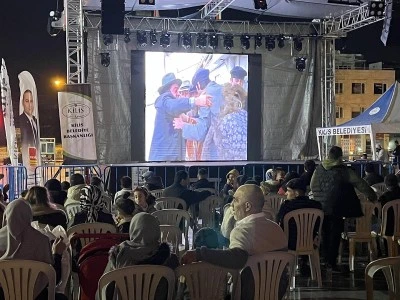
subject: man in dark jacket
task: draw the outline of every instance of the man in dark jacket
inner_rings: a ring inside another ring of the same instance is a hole
[[[183,199],[186,203],[188,207],[193,204],[198,203],[206,198],[212,194],[208,191],[203,191],[201,192],[193,191],[187,188],[189,184],[189,177],[187,171],[180,170],[175,174],[174,183],[163,191],[163,197],[175,197]]]
[[[192,188],[194,189],[207,188],[214,188],[214,185],[208,181],[207,176],[207,170],[203,168],[200,168],[197,175],[198,181],[197,181],[192,184]]]
[[[310,186],[313,193],[314,200],[319,201],[324,212],[324,218],[322,231],[323,242],[322,246],[323,250],[323,255],[329,269],[337,270],[336,261],[342,232],[344,228],[343,217],[346,213],[345,208],[348,200],[339,192],[349,185],[358,189],[361,193],[365,194],[370,201],[375,201],[377,197],[375,193],[367,183],[352,170],[346,167],[342,162],[343,153],[341,148],[337,146],[333,146],[329,152],[328,159],[324,161],[316,169],[311,180]],[[355,194],[354,189],[352,192]]]
[[[365,166],[365,172],[366,176],[363,179],[367,182],[369,186],[371,186],[375,184],[380,183],[384,181],[383,177],[376,173],[374,167],[375,166],[371,163],[367,163]]]
[[[315,161],[311,160],[307,160],[304,164],[304,171],[301,175],[300,178],[305,182],[306,186],[309,186],[311,181],[311,179],[316,167]]]

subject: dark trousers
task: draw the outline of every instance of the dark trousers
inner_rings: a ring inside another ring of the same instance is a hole
[[[338,251],[341,239],[341,234],[344,229],[344,222],[343,218],[331,215],[325,215],[322,228],[322,246],[324,261],[332,266],[336,266],[336,260],[338,255]]]

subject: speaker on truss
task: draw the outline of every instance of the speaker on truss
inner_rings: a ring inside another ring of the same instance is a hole
[[[125,4],[125,0],[101,0],[101,20],[102,18],[101,30],[102,34],[111,34],[124,35],[124,26]]]
[[[385,46],[400,46],[400,29],[399,31],[400,25],[400,0],[390,0],[386,2],[386,8],[385,15],[383,23],[383,27],[381,36],[381,40]]]

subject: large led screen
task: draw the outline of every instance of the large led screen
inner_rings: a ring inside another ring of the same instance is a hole
[[[186,53],[145,52],[145,153],[147,161],[202,161],[247,160],[247,130],[248,116],[247,107],[248,75],[248,55],[220,54]]]

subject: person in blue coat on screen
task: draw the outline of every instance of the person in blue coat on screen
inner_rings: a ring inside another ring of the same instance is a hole
[[[209,70],[207,69],[201,68],[197,70],[192,79],[192,85],[196,87],[200,91],[212,97],[212,105],[210,106],[200,107],[198,113],[198,117],[195,124],[184,123],[180,122],[175,122],[174,126],[178,129],[182,129],[182,134],[184,139],[192,140],[200,142],[203,142],[201,160],[219,160],[222,158],[219,154],[213,138],[215,127],[219,117],[220,109],[223,104],[222,86],[209,79]]]
[[[198,106],[210,106],[212,102],[210,96],[206,94],[201,95],[197,97],[185,98],[178,98],[178,90],[182,82],[181,80],[176,78],[174,73],[168,73],[162,77],[162,86],[158,89],[159,95],[155,102],[156,113],[154,129],[149,156],[149,161],[175,161],[184,160],[185,156],[185,141],[182,139],[181,132],[173,128],[173,122],[174,118],[178,118],[180,114],[187,112],[197,105]]]

